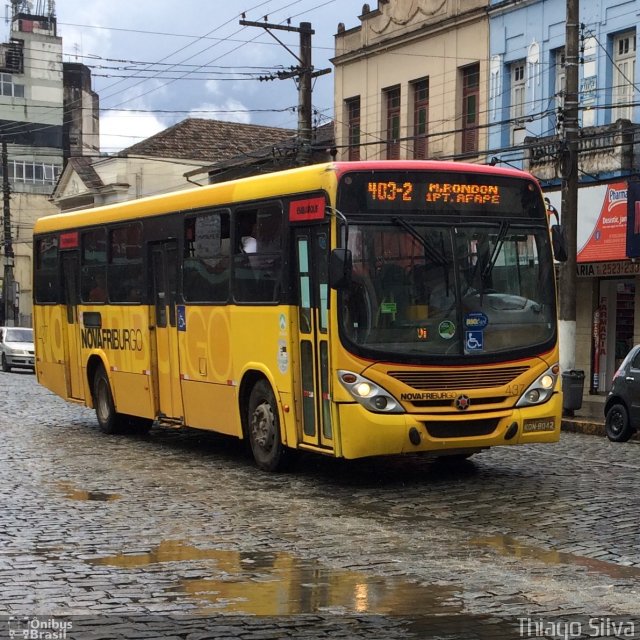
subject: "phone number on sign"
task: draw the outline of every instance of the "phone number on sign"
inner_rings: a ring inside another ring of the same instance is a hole
[[[640,274],[640,262],[622,261],[616,261],[614,262],[590,263],[578,263],[576,267],[578,277],[601,277],[623,275],[629,275]]]

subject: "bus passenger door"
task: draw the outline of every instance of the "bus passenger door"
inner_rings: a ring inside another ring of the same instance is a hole
[[[62,252],[62,269],[65,310],[63,337],[68,397],[80,399],[84,398],[84,387],[82,377],[82,370],[80,358],[80,334],[81,330],[78,313],[79,284],[78,279],[80,268],[79,254],[77,250]]]
[[[299,345],[296,395],[301,423],[300,442],[333,449],[334,445],[330,406],[328,324],[328,281],[329,229],[328,225],[296,228],[295,240],[299,297],[298,304]]]
[[[155,334],[155,361],[151,364],[156,382],[157,402],[156,412],[160,418],[172,418],[182,420],[183,415],[180,380],[176,306],[177,260],[177,242],[173,240],[151,244],[151,265],[152,271],[151,282],[154,308],[151,327]]]

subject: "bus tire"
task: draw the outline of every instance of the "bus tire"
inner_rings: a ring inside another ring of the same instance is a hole
[[[100,431],[106,434],[117,434],[122,432],[123,428],[121,416],[116,413],[109,381],[107,374],[103,366],[99,366],[96,371],[94,378],[93,391],[93,398],[96,415]]]
[[[279,416],[274,394],[269,383],[265,380],[259,380],[254,386],[250,394],[247,421],[248,437],[254,459],[259,468],[266,471],[273,471],[284,470],[292,453],[281,443]]]

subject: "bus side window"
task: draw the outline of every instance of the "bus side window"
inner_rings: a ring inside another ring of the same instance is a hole
[[[235,213],[234,234],[236,250],[234,257],[234,298],[242,302],[272,302],[277,300],[279,294],[282,266],[282,239],[283,211],[280,203],[270,203],[248,209],[238,209]]]
[[[57,236],[40,237],[36,242],[35,259],[35,275],[34,279],[35,297],[36,302],[41,303],[54,303],[58,301],[60,293],[59,288],[60,288],[58,263],[58,240]]]
[[[108,295],[110,302],[142,302],[142,279],[143,275],[142,262],[142,223],[135,222],[128,225],[116,227],[110,230],[109,237],[109,258],[107,284]]]
[[[186,302],[226,302],[228,298],[230,275],[229,211],[224,211],[202,214],[185,220],[185,232],[183,272],[183,294]]]
[[[81,234],[81,259],[80,282],[80,297],[83,302],[106,302],[107,298],[106,272],[107,266],[107,240],[106,229],[101,228],[86,231]]]

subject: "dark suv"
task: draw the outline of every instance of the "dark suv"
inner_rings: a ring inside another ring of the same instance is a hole
[[[628,441],[640,424],[640,345],[636,345],[631,349],[614,375],[612,387],[608,395],[604,410],[606,434],[611,441],[622,442]]]

